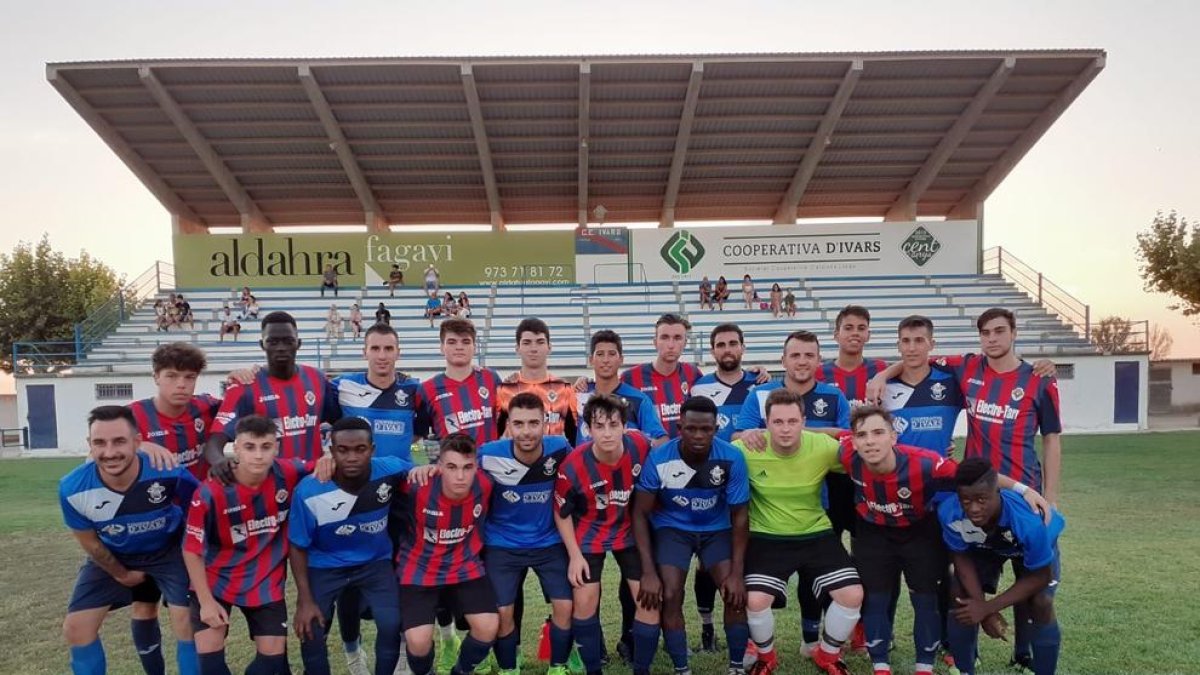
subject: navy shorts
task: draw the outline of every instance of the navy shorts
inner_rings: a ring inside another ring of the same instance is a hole
[[[141,556],[124,556],[118,558],[128,569],[145,573],[149,579],[135,589],[122,585],[89,558],[84,562],[79,571],[68,606],[68,612],[72,612],[105,607],[115,609],[130,605],[133,600],[155,602],[157,598],[150,589],[160,592],[168,605],[183,607],[188,606],[189,579],[182,558],[182,549],[177,546],[170,546],[159,553]]]
[[[356,592],[362,618],[373,619],[380,608],[389,619],[394,612],[399,629],[399,588],[392,564],[389,560],[378,560],[366,564],[336,568],[308,568],[308,577],[311,593],[317,606],[328,622],[332,620],[335,602],[347,591]]]
[[[531,549],[514,549],[489,546],[484,550],[484,560],[488,577],[494,589],[498,606],[503,607],[513,605],[521,589],[526,570],[531,570],[537,575],[544,595],[553,600],[572,600],[572,589],[568,580],[568,555],[564,546],[559,544],[550,547]]]
[[[622,579],[628,581],[641,581],[642,571],[640,556],[635,546],[618,551],[610,551],[617,564]],[[601,583],[606,553],[584,553],[584,558],[588,565],[588,578],[587,583]]]
[[[705,568],[711,570],[718,564],[731,559],[732,542],[731,530],[720,530],[709,532],[687,532],[675,528],[665,527],[654,530],[655,561],[659,565],[668,565],[686,571],[690,568],[693,555],[697,556]]]
[[[1012,567],[1015,577],[1019,579],[1031,573],[1029,569],[1024,566],[1022,558],[1006,558],[987,550],[972,549],[968,554],[974,563],[980,583],[985,593],[994,594],[998,592],[999,579],[1005,562],[1011,560]],[[1061,558],[1056,545],[1054,552],[1054,557],[1051,565],[1052,579],[1049,586],[1041,592],[1054,598],[1061,576]]]

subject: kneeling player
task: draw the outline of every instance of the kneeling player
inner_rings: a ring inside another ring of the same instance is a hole
[[[432,671],[434,659],[433,638],[437,610],[442,605],[464,615],[470,631],[462,643],[450,675],[468,675],[486,657],[496,637],[499,623],[495,593],[486,576],[480,553],[483,546],[481,528],[488,511],[493,484],[486,476],[478,473],[476,446],[470,436],[454,432],[441,440],[437,463],[438,475],[422,487],[404,483],[400,487],[408,502],[402,513],[406,520],[397,549],[396,561],[408,661],[413,675],[427,675]]]
[[[956,584],[952,594],[954,606],[947,621],[947,635],[959,669],[966,675],[974,674],[978,630],[981,625],[990,637],[1002,637],[1005,623],[999,612],[1008,607],[1023,604],[1031,618],[1033,669],[1037,675],[1052,675],[1056,670],[1061,638],[1053,604],[1060,568],[1057,540],[1066,523],[1058,511],[1051,511],[1048,525],[1014,490],[1001,489],[996,472],[986,458],[968,458],[959,466],[956,476],[958,498],[945,500],[938,508],[944,542],[952,553]],[[1010,588],[988,600],[985,594],[996,594],[1001,569],[1006,559],[1013,562],[1016,580]]]
[[[665,645],[678,673],[690,673],[683,610],[684,586],[693,555],[699,556],[703,569],[723,591],[725,628],[729,651],[729,675],[742,675],[748,632],[745,614],[744,560],[748,533],[747,503],[749,498],[745,459],[737,449],[716,437],[718,408],[711,399],[699,396],[688,399],[681,407],[680,437],[651,452],[635,492],[634,531],[643,571],[639,603],[651,609],[661,609],[661,622]],[[658,635],[643,645],[635,631],[635,671],[648,673]],[[651,521],[655,530],[652,543],[650,528]]]

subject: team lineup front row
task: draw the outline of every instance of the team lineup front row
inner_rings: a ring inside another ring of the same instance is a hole
[[[608,657],[599,615],[603,566],[610,551],[620,570],[623,624],[617,651],[637,673],[649,673],[661,637],[676,673],[690,673],[683,608],[685,582],[695,556],[704,648],[712,649],[712,593],[723,597],[729,675],[778,670],[773,611],[786,605],[788,580],[798,574],[804,655],[826,673],[850,673],[841,657],[861,620],[875,674],[890,672],[888,653],[901,574],[914,607],[915,673],[932,672],[940,648],[947,648],[958,672],[974,673],[979,629],[1000,638],[1008,626],[1000,612],[1012,605],[1016,622],[1014,661],[1039,673],[1054,673],[1061,639],[1053,608],[1062,520],[1056,509],[1060,426],[1052,363],[1027,364],[1012,353],[1016,319],[1005,309],[990,310],[979,318],[982,356],[931,358],[933,323],[921,316],[903,320],[899,330],[900,364],[863,361],[870,320],[866,309],[851,305],[835,322],[840,357],[822,365],[817,337],[798,330],[784,340],[782,383],[742,371],[742,331],[730,323],[709,335],[718,372],[707,376],[679,361],[690,325],[678,315],[664,315],[655,327],[656,360],[620,376],[622,339],[610,330],[594,333],[589,349],[596,379],[572,384],[548,374],[549,328],[537,318],[523,321],[515,335],[523,370],[508,380],[473,364],[475,331],[468,320],[447,320],[440,335],[447,371],[421,383],[396,371],[400,339],[389,326],[374,326],[365,337],[367,372],[334,379],[294,361],[300,344],[293,318],[279,311],[262,320],[266,368],[233,373],[223,401],[193,393],[205,356],[191,344],[164,344],[153,355],[157,396],[130,405],[97,407],[88,416],[90,459],[60,481],[64,520],[89,556],[75,584],[64,625],[74,674],[106,672],[99,631],[109,610],[133,604],[133,638],[146,673],[165,673],[156,616],[160,597],[169,609],[180,673],[230,673],[224,650],[232,607],[244,614],[257,650],[247,675],[288,673],[285,587],[289,562],[298,600],[293,621],[306,674],[329,673],[326,634],[335,611],[352,672],[369,672],[358,644],[358,623],[364,607],[376,623],[375,674],[434,672],[435,636],[441,636],[440,666],[457,675],[475,672],[492,651],[500,673],[518,673],[523,584],[529,570],[537,575],[548,604],[549,674],[567,673],[574,647],[586,674],[600,673]],[[408,455],[414,435],[439,437],[436,462],[415,468]],[[955,419],[962,408],[969,413],[965,461],[948,459]],[[996,595],[1003,562],[1011,561],[1017,581]],[[1039,429],[1044,436],[1045,476],[1032,442]],[[853,560],[842,544],[842,529],[850,532]],[[455,614],[467,635],[454,633]]]

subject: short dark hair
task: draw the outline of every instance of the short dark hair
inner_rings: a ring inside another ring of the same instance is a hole
[[[530,391],[520,393],[513,397],[508,406],[508,410],[518,409],[537,410],[545,413],[545,404],[541,397]]]
[[[623,425],[628,421],[628,414],[625,402],[613,394],[593,394],[585,405],[582,414],[583,421],[587,424],[592,424],[600,414],[606,417],[618,417]]]
[[[614,344],[619,354],[623,355],[623,346],[621,337],[615,331],[607,329],[603,329],[592,334],[589,345],[589,354],[594,353],[598,345],[602,343],[607,343]]]
[[[336,421],[331,427],[330,434],[330,441],[333,442],[336,435],[342,432],[362,431],[367,433],[369,440],[373,440],[373,429],[371,423],[362,417],[354,416],[344,416]]]
[[[117,405],[102,405],[94,408],[90,411],[87,420],[89,429],[94,422],[101,421],[105,421],[126,420],[136,434],[138,430],[138,427],[136,419],[131,409],[125,406]]]
[[[691,330],[692,326],[690,322],[684,317],[675,313],[663,313],[657,320],[655,324],[655,332],[657,332],[657,328],[664,325],[682,325],[687,330]]]
[[[835,331],[839,330],[842,322],[847,316],[856,316],[865,319],[869,325],[871,320],[870,313],[864,306],[851,304],[846,306],[836,315],[835,322]]]
[[[710,414],[715,417],[718,413],[718,409],[715,402],[706,396],[692,396],[683,403],[680,409],[680,420],[687,412],[693,412],[703,414]]]
[[[1016,325],[1015,316],[1012,311],[1002,307],[994,307],[984,311],[978,318],[976,324],[977,330],[981,331],[984,325],[997,318],[1004,318],[1007,322],[1011,330],[1016,330]]]
[[[444,341],[447,334],[452,334],[462,336],[469,336],[473,341],[477,339],[477,334],[475,326],[470,320],[462,318],[450,318],[442,321],[439,331],[439,341]]]
[[[298,326],[293,316],[288,312],[276,310],[269,313],[261,320],[261,328],[265,330],[268,325],[273,324],[288,324],[295,328]]]
[[[368,328],[364,335],[364,342],[372,335],[376,334],[389,335],[394,337],[399,345],[399,337],[398,333],[394,328],[387,324],[381,323],[376,323]]]
[[[733,332],[737,334],[740,343],[744,344],[744,334],[742,330],[737,324],[731,322],[727,322],[716,325],[710,333],[710,347],[715,346],[715,339],[718,334],[728,332]]]
[[[815,333],[807,330],[796,330],[787,335],[784,342],[784,349],[786,349],[788,343],[793,340],[815,344],[819,347],[820,346],[819,339]]]
[[[769,417],[772,406],[794,405],[798,406],[802,418],[805,417],[805,411],[804,402],[802,396],[784,387],[773,390],[769,393],[765,402],[765,415]]]
[[[198,347],[188,342],[172,342],[159,345],[152,354],[152,371],[156,374],[165,369],[173,369],[178,371],[199,373],[204,371],[207,365],[205,353]]]
[[[853,409],[850,416],[850,429],[855,432],[863,421],[872,416],[880,416],[890,428],[893,425],[894,419],[891,413],[881,406],[877,405],[863,405]]]
[[[957,487],[968,487],[977,485],[990,486],[996,485],[998,480],[997,474],[990,461],[982,457],[965,458],[959,465],[955,477]]]
[[[452,433],[441,439],[439,446],[439,458],[445,455],[446,452],[456,452],[465,456],[475,456],[477,448],[474,439],[465,433],[458,432]]]
[[[274,437],[278,435],[278,427],[274,421],[262,415],[252,415],[241,418],[237,423],[235,429],[235,435],[248,434],[254,436],[269,436]]]
[[[934,325],[932,320],[926,316],[914,314],[906,317],[899,322],[898,328],[898,332],[907,329],[914,329],[925,328],[931,336],[934,331]]]
[[[545,335],[547,342],[551,341],[550,329],[546,323],[539,318],[533,317],[526,317],[520,321],[516,329],[515,336],[515,342],[519,345],[523,333],[530,332],[536,335]]]

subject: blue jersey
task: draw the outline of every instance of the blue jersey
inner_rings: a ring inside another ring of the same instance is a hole
[[[374,457],[371,461],[370,479],[357,494],[346,492],[333,481],[319,482],[314,475],[303,478],[294,491],[288,529],[288,538],[291,544],[307,551],[309,567],[324,569],[355,566],[381,560],[391,560],[393,545],[388,533],[389,512],[401,482],[406,481],[412,462],[395,457]]]
[[[100,540],[118,559],[160,552],[169,547],[177,548],[181,545],[182,531],[185,525],[185,509],[199,483],[187,468],[181,466],[165,470],[155,469],[146,456],[139,453],[135,458],[139,463],[139,474],[132,486],[123,492],[112,490],[103,483],[96,463],[89,461],[77,467],[59,481],[59,499],[65,523],[70,529],[79,531],[94,530]]]
[[[911,385],[898,378],[889,379],[883,399],[884,407],[892,413],[900,444],[924,448],[945,456],[949,455],[955,424],[960,412],[964,407],[964,398],[955,376],[951,373],[932,368],[927,377],[915,385]]]
[[[544,436],[542,456],[530,466],[516,459],[512,439],[503,439],[485,444],[479,448],[480,466],[494,482],[490,507],[484,527],[484,541],[487,546],[520,549],[542,548],[562,543],[553,518],[555,480],[561,465],[573,449],[565,437],[558,436]]]
[[[626,404],[626,427],[640,431],[653,441],[666,435],[666,431],[651,400],[638,389],[622,381],[612,393]],[[574,443],[577,446],[589,441],[591,437],[586,423],[583,419],[583,409],[589,399],[595,392],[596,385],[594,379],[588,382],[586,393],[577,394],[578,409],[576,418],[581,422],[577,428]]]
[[[733,385],[729,385],[719,379],[716,372],[702,375],[691,388],[690,397],[702,396],[711,400],[718,406],[718,439],[730,442],[735,429],[735,420],[751,390],[754,388],[757,377],[755,373],[743,371],[741,379]]]
[[[822,382],[816,382],[812,390],[803,395],[805,420],[804,426],[809,429],[830,428],[849,429],[850,405],[843,393],[833,385]],[[735,430],[766,429],[766,400],[771,391],[785,386],[782,382],[769,382],[755,387],[751,390],[735,420]]]
[[[369,382],[366,373],[356,373],[335,378],[334,383],[343,415],[362,417],[372,424],[376,455],[394,457],[410,461],[414,434],[427,435],[427,424],[418,424],[416,415],[417,405],[417,391],[420,385],[420,380],[398,373],[393,384],[386,389],[380,389]]]
[[[949,551],[962,553],[971,550],[985,550],[1006,558],[1021,558],[1024,566],[1032,571],[1052,564],[1055,558],[1057,540],[1065,526],[1065,520],[1057,511],[1053,511],[1051,523],[1047,526],[1042,517],[1015,491],[1001,489],[1001,512],[996,528],[991,532],[986,532],[972,523],[966,516],[958,499],[945,499],[938,508],[938,516],[941,523],[944,541]]]
[[[743,454],[732,445],[718,439],[713,440],[708,460],[696,467],[689,466],[680,455],[680,439],[677,438],[651,451],[637,483],[637,490],[657,495],[658,505],[651,515],[651,521],[655,529],[669,527],[689,532],[710,532],[731,528],[730,508],[749,503],[749,485],[747,468]]]

